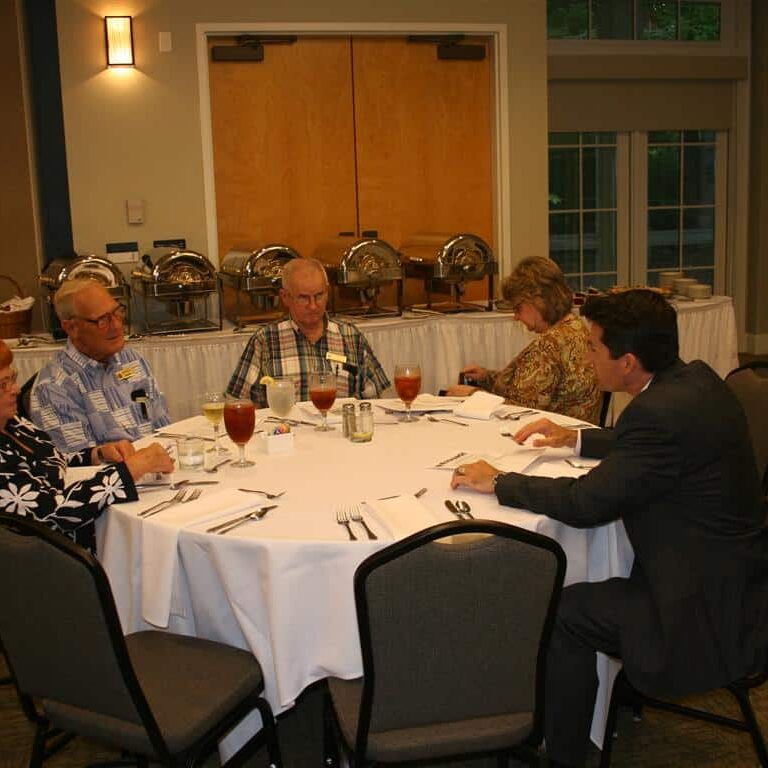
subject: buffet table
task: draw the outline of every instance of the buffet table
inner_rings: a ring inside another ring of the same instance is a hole
[[[494,369],[503,367],[531,340],[532,335],[508,313],[469,312],[452,315],[412,314],[399,318],[365,320],[358,323],[390,378],[397,362],[411,360],[421,363],[424,392],[435,392],[456,381],[459,369],[473,362]],[[199,412],[201,394],[224,389],[249,338],[249,332],[227,331],[145,338],[127,342],[148,360],[166,397],[172,420],[185,418]],[[681,356],[683,360],[703,359],[722,377],[738,365],[736,325],[731,297],[718,296],[707,300],[677,303]],[[36,372],[60,349],[60,345],[44,344],[36,346],[14,348],[14,362],[22,383]]]
[[[142,492],[140,501],[111,507],[99,521],[99,553],[111,583],[123,628],[127,632],[158,626],[252,650],[263,665],[267,698],[277,713],[290,707],[305,687],[328,676],[355,678],[362,670],[352,587],[355,568],[366,556],[405,534],[401,505],[421,516],[422,527],[452,518],[443,504],[447,497],[469,501],[475,516],[512,523],[559,540],[568,557],[566,584],[627,575],[633,557],[621,523],[587,530],[575,529],[540,515],[499,505],[494,496],[449,489],[450,470],[434,465],[463,451],[482,454],[510,469],[503,461],[534,461],[528,472],[549,476],[577,476],[585,471],[566,465],[564,451],[523,449],[499,431],[514,431],[531,416],[515,421],[472,421],[469,427],[443,422],[397,423],[377,407],[374,441],[357,445],[343,438],[340,429],[327,433],[315,432],[311,426],[295,426],[293,451],[285,454],[265,454],[263,438],[254,436],[246,451],[257,465],[247,470],[224,466],[215,474],[177,473],[178,477],[221,481],[205,489],[200,499],[142,519],[137,513],[172,494],[168,491]],[[352,542],[334,515],[338,505],[363,502],[361,509],[379,540],[369,541],[361,527],[353,524],[359,540]],[[278,505],[263,518],[221,536],[206,529],[261,503]],[[592,737],[600,744],[609,689],[602,685]],[[173,431],[210,435],[210,425],[200,416],[173,426]],[[243,487],[286,492],[274,502],[237,490]],[[603,684],[611,679],[605,658],[598,667]],[[419,500],[412,495],[420,488],[428,489]],[[397,493],[398,499],[380,500]]]

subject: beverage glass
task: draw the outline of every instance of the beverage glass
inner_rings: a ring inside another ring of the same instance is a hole
[[[198,470],[203,468],[204,460],[203,439],[196,437],[185,437],[177,439],[177,456],[179,469],[184,470]]]
[[[327,425],[327,414],[335,402],[337,389],[336,375],[332,372],[325,372],[314,372],[309,374],[309,392],[311,400],[320,413],[322,418],[322,424],[314,428],[318,431],[331,431],[335,428]]]
[[[212,452],[218,455],[229,455],[230,451],[220,445],[219,439],[220,425],[223,415],[225,405],[226,397],[223,393],[217,392],[208,392],[203,395],[202,411],[207,420],[212,424],[214,432],[214,445],[207,452]]]
[[[275,416],[284,418],[288,416],[295,403],[296,397],[296,389],[294,380],[290,378],[276,378],[267,384],[266,391],[268,405]]]
[[[417,421],[418,417],[414,416],[411,412],[411,406],[413,401],[419,393],[421,388],[421,374],[420,365],[415,363],[401,363],[396,365],[394,377],[395,387],[399,397],[404,402],[406,409],[406,413],[402,421],[408,422]]]
[[[234,467],[243,468],[253,466],[255,462],[245,459],[245,446],[252,437],[255,425],[255,405],[248,399],[233,399],[226,401],[223,414],[225,427],[230,439],[239,447],[239,460],[231,465]]]

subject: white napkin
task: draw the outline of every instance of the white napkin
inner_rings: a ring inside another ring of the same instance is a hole
[[[23,311],[29,309],[34,305],[35,299],[34,297],[28,297],[22,298],[16,295],[7,300],[0,305],[0,311]]]
[[[504,402],[504,398],[484,391],[476,391],[462,403],[454,408],[453,413],[459,416],[476,419],[489,420],[491,416]]]
[[[379,522],[387,529],[394,539],[399,539],[442,522],[449,517],[439,519],[418,499],[409,494],[392,499],[366,502],[374,511]]]
[[[299,406],[303,413],[304,417],[308,417],[319,424],[322,420],[320,412],[317,409],[310,401],[300,402]],[[334,404],[334,409],[327,414],[327,423],[330,425],[337,425],[342,423],[342,417],[341,413],[334,413],[335,406]]]
[[[143,520],[141,532],[142,542],[141,582],[142,586],[141,604],[143,619],[157,627],[168,627],[173,587],[178,560],[177,549],[179,530],[192,524],[205,523],[221,518],[232,517],[258,505],[254,498],[232,489],[214,494],[204,494],[194,502],[179,504]],[[155,493],[151,495],[153,503],[158,503]],[[151,506],[148,502],[143,508]]]

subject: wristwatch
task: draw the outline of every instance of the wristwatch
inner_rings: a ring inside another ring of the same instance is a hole
[[[503,476],[505,474],[502,472],[498,472],[493,476],[492,481],[492,488],[493,492],[495,492],[499,478]]]

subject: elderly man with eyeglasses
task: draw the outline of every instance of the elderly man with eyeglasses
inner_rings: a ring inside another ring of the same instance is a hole
[[[298,396],[300,400],[309,400],[308,373],[315,371],[335,371],[337,375],[337,389],[339,396],[348,396],[376,398],[391,385],[389,380],[362,333],[353,324],[329,319],[326,314],[328,295],[328,279],[323,265],[315,259],[302,258],[289,261],[283,269],[280,296],[289,314],[288,319],[263,325],[251,337],[231,378],[227,391],[232,396],[249,398],[259,407],[267,407],[266,386],[259,384],[263,376],[293,378],[299,382]]]
[[[64,283],[54,296],[54,307],[68,339],[66,347],[40,371],[31,394],[30,409],[33,422],[48,433],[58,449],[71,452],[106,442],[138,439],[170,423],[165,400],[146,360],[130,348],[125,348],[124,325],[126,310],[98,281],[84,279],[75,279]]]

